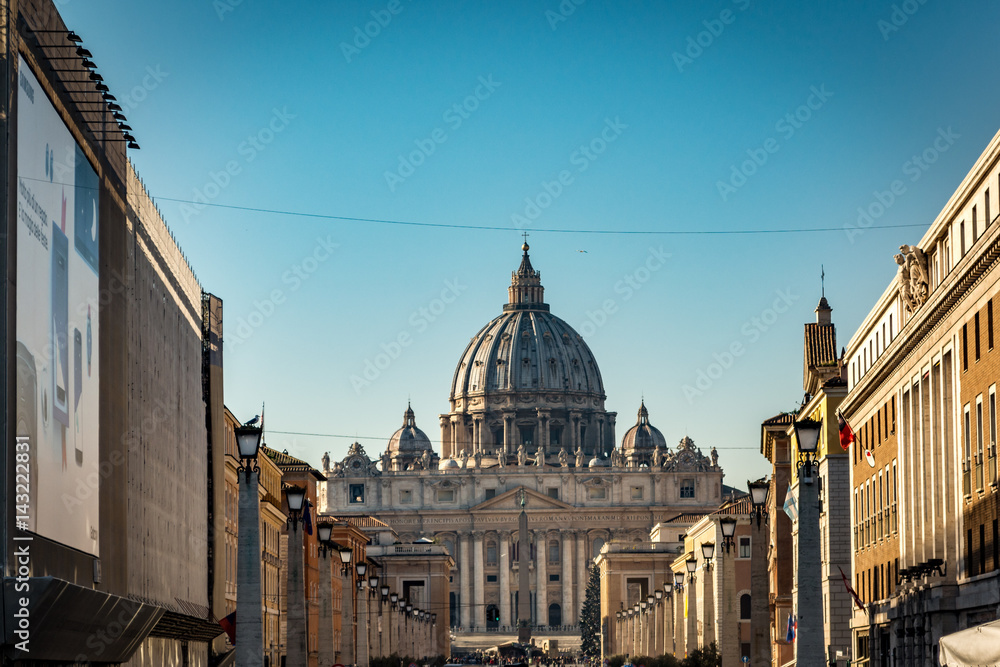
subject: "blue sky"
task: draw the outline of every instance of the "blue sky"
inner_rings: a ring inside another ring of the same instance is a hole
[[[1000,14],[996,3],[896,2],[764,3],[753,0],[669,3],[531,2],[265,2],[258,0],[179,0],[167,3],[57,1],[67,25],[82,36],[143,147],[132,158],[206,290],[225,300],[226,402],[239,417],[250,418],[266,400],[268,443],[317,464],[324,450],[339,459],[356,437],[374,457],[400,422],[409,397],[420,425],[436,442],[454,368],[468,340],[501,309],[525,229],[553,311],[583,333],[601,366],[610,410],[618,410],[618,437],[633,423],[641,396],[671,446],[687,433],[704,451],[717,446],[729,485],[769,471],[759,452],[760,421],[795,407],[802,396],[802,324],[814,320],[822,263],[840,346],[844,345],[894,275],[893,248],[917,241],[999,127],[993,32]],[[907,187],[874,223],[912,227],[845,232],[896,178]],[[191,204],[171,200],[344,217],[494,228],[476,230],[313,218]],[[950,137],[932,165],[911,163],[942,135]],[[732,231],[832,228],[837,231],[783,234],[719,234]],[[377,357],[402,337],[405,342],[388,364]],[[591,234],[588,229],[700,234]],[[648,258],[666,256],[656,271],[644,271]],[[366,361],[384,366],[364,379]],[[278,432],[334,434],[346,437],[313,437]]]

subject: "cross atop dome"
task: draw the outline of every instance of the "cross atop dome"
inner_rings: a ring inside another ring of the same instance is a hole
[[[528,309],[537,308],[544,309],[548,308],[544,301],[544,289],[540,281],[540,272],[533,269],[528,252],[527,233],[524,233],[525,240],[522,246],[523,256],[518,270],[512,273],[512,280],[509,289],[509,299],[507,309]]]

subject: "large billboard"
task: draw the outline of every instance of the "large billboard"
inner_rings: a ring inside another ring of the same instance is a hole
[[[24,60],[19,58],[17,125],[16,420],[17,449],[14,491],[16,527],[98,556],[99,412],[99,252],[98,177]]]

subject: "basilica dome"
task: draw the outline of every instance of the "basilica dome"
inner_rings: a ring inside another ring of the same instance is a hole
[[[525,243],[521,266],[512,275],[512,283],[509,289],[509,303],[504,306],[504,312],[484,326],[472,339],[466,348],[454,373],[450,397],[452,401],[475,395],[503,393],[568,393],[604,399],[604,387],[596,359],[582,337],[567,323],[550,312],[548,304],[543,302],[543,288],[540,283],[540,273],[533,270]]]

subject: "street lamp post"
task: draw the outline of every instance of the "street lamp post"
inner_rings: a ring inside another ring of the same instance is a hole
[[[354,599],[353,570],[351,566],[352,550],[347,548],[339,550],[339,555],[342,567],[341,571],[342,581],[341,612],[341,662],[346,665],[354,664],[353,603]]]
[[[263,666],[263,630],[262,589],[260,559],[260,511],[258,491],[260,471],[257,460],[263,429],[249,422],[236,428],[235,433],[240,461],[237,471],[239,485],[237,575],[236,646],[236,664],[254,667]]]
[[[373,573],[369,573],[368,580],[368,591],[369,605],[371,598],[375,598],[376,604],[378,601],[378,576]],[[372,623],[371,612],[370,606],[366,616],[367,634],[369,645],[371,648],[374,643],[373,639],[378,639],[378,637],[373,637],[371,627]],[[380,653],[380,646],[374,651],[376,658]],[[373,650],[370,648],[370,655]]]
[[[797,540],[796,597],[795,611],[798,628],[796,634],[795,649],[796,665],[823,665],[827,658],[824,646],[824,633],[822,617],[822,577],[821,573],[818,493],[817,486],[814,482],[814,470],[822,422],[804,418],[793,423],[799,455],[798,483],[799,505]]]
[[[683,624],[682,610],[686,594],[685,588],[685,576],[683,572],[675,572],[673,576],[674,580],[674,614],[673,619],[674,623],[673,634],[674,635],[673,652],[676,658],[685,644],[680,643],[680,635],[682,631],[686,633],[686,628]]]
[[[741,659],[739,633],[732,630],[739,627],[736,606],[738,599],[735,593],[735,553],[730,557],[730,552],[734,550],[737,519],[731,516],[724,516],[719,521],[722,537],[722,547],[725,555],[720,551],[716,573],[720,594],[716,596],[716,633],[718,645],[721,653],[723,667],[738,667]]]
[[[333,526],[328,522],[317,523],[317,529],[319,544],[319,579],[320,593],[319,597],[318,640],[318,660],[320,665],[332,665],[335,659],[333,640],[332,585],[332,546],[331,539]]]
[[[655,635],[657,639],[654,642],[654,655],[661,655],[665,653],[664,645],[665,643],[665,623],[659,622],[659,614],[663,613],[665,617],[665,603],[663,602],[664,594],[663,590],[657,588],[654,592],[654,597],[656,601],[656,613],[654,617]]]
[[[387,602],[390,589],[384,582],[380,589],[380,593],[378,613],[378,624],[379,644],[380,656],[385,657],[391,655],[391,651],[389,648],[390,637],[384,637],[385,620],[383,616],[384,609]]]
[[[646,654],[652,656],[657,655],[657,611],[657,606],[655,603],[655,595],[649,594],[646,599],[647,605],[647,641]]]
[[[766,481],[760,480],[756,482],[747,482],[752,504],[751,523],[752,538],[751,544],[751,667],[762,667],[771,665],[771,647],[769,639],[770,625],[767,549],[768,541],[767,506],[770,484]]]
[[[363,623],[365,628],[357,627],[356,640],[356,664],[360,667],[368,667],[370,652],[367,616],[368,612],[368,596],[365,591],[365,577],[367,570],[367,562],[361,561],[355,563],[355,569],[357,576],[357,584],[355,588],[356,611],[355,616],[355,624]]]
[[[303,530],[299,523],[301,513],[304,507],[306,488],[292,485],[285,488],[286,497],[289,509],[288,530],[287,609],[287,640],[286,667],[306,667],[307,662],[305,598],[304,583],[304,557]],[[259,562],[254,566],[259,569]]]

